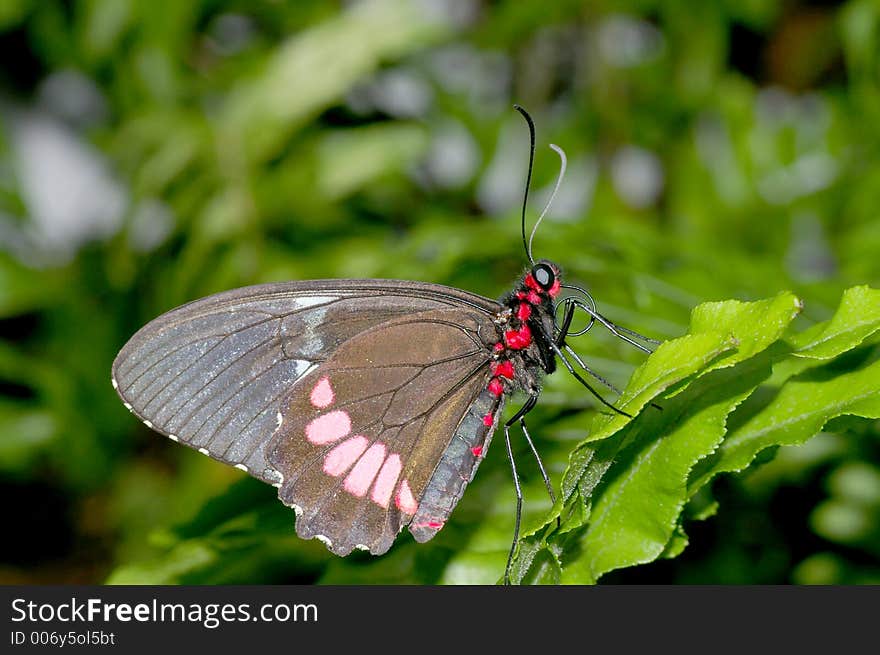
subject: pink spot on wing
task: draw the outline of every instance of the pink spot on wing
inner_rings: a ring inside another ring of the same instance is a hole
[[[413,516],[415,514],[418,508],[418,504],[414,498],[407,480],[403,480],[397,493],[395,500],[396,506],[402,511]]]
[[[315,408],[322,409],[331,405],[335,399],[335,395],[327,376],[323,376],[316,384],[312,390],[310,396],[311,403]]]
[[[494,422],[494,418],[492,414],[491,413],[487,413],[483,418],[483,423],[486,427],[490,427],[492,426]]]
[[[371,496],[373,501],[384,508],[387,508],[402,467],[401,461],[398,454],[391,454],[385,461],[376,479]]]
[[[479,457],[482,453],[483,451],[483,447],[479,445],[471,448],[472,453],[475,457]]]
[[[351,422],[348,413],[342,410],[336,410],[320,416],[314,419],[306,426],[305,431],[307,439],[312,443],[318,445],[330,443],[339,439],[347,435],[351,430]]]
[[[355,496],[360,497],[364,496],[375,478],[385,458],[385,446],[380,443],[375,443],[364,453],[346,478],[343,485],[346,491]]]
[[[417,523],[413,523],[413,527],[420,528],[425,528],[438,529],[443,528],[444,522],[436,520],[429,520],[429,521]]]
[[[349,469],[367,448],[368,440],[363,436],[357,435],[350,438],[333,448],[327,455],[324,460],[323,467],[324,472],[331,476],[338,477]]]

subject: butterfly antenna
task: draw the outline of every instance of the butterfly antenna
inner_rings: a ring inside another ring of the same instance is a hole
[[[530,150],[528,170],[521,213],[521,232],[523,245],[530,263],[535,264],[531,254],[530,240],[526,240],[526,213],[530,184],[532,173],[535,154],[535,146],[536,140],[534,123],[531,117],[525,109],[514,103],[514,109],[520,113],[524,118],[528,125],[530,137]]]
[[[533,261],[532,254],[532,243],[538,227],[548,212],[559,189],[563,180],[567,166],[567,159],[564,151],[558,146],[550,143],[550,147],[559,155],[561,162],[560,171],[554,188],[546,204],[534,226],[528,241],[527,251],[530,261]]]

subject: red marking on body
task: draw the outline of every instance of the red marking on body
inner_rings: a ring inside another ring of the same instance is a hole
[[[374,443],[360,458],[345,480],[343,485],[346,491],[357,497],[364,496],[376,477],[385,459],[386,450],[384,444]]]
[[[471,450],[472,454],[476,457],[480,457],[483,451],[483,447],[479,445],[471,448]]]
[[[402,467],[401,461],[398,454],[391,454],[385,461],[378,475],[374,484],[371,499],[383,508],[387,508]]]
[[[525,276],[524,281],[525,286],[535,291],[540,292],[544,289],[540,286],[534,278],[530,273]]]
[[[327,376],[323,376],[316,384],[312,390],[310,396],[310,402],[315,408],[322,409],[331,405],[335,399],[335,395]]]
[[[541,297],[538,292],[533,291],[529,291],[526,298],[530,304],[535,305],[540,305],[542,301]]]
[[[492,426],[494,422],[494,418],[492,414],[491,413],[487,413],[483,418],[483,422],[486,427],[490,427]]]
[[[527,292],[522,291],[518,291],[517,293],[516,291],[516,297],[520,300],[525,300],[528,296]]]
[[[411,515],[415,514],[418,508],[418,504],[414,498],[407,480],[404,479],[400,486],[396,495],[395,502],[397,508],[406,513]]]
[[[324,472],[332,476],[337,477],[345,472],[350,468],[366,449],[369,441],[363,436],[357,435],[350,438],[333,448],[327,455],[324,460],[323,467]]]
[[[504,388],[499,378],[493,378],[490,382],[487,387],[490,392],[496,396],[500,396],[504,393]]]
[[[531,344],[532,338],[531,331],[527,323],[517,330],[509,330],[504,333],[504,340],[507,346],[514,350],[520,350],[526,348]]]
[[[504,343],[498,342],[494,344],[493,348],[495,352],[503,352],[505,349]]]
[[[551,297],[556,297],[561,289],[561,282],[557,277],[548,292]]]
[[[509,379],[514,379],[514,367],[512,361],[505,361],[503,362],[498,362],[493,365],[493,374],[497,377],[505,377]]]
[[[524,322],[528,320],[532,312],[532,308],[530,304],[526,303],[520,303],[517,310],[517,316],[520,321]]]
[[[351,423],[349,415],[344,410],[336,410],[318,417],[314,419],[306,425],[305,431],[307,439],[312,443],[316,445],[321,445],[333,442],[349,434],[351,427]]]

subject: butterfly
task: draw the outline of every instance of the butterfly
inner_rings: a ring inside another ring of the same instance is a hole
[[[555,371],[557,360],[610,410],[629,416],[604,399],[575,369],[575,365],[616,391],[615,387],[589,368],[565,340],[585,333],[596,321],[641,350],[651,351],[640,342],[657,342],[612,323],[598,312],[587,290],[563,283],[561,268],[550,260],[532,258],[532,240],[546,208],[525,241],[525,213],[535,149],[535,127],[528,113],[516,106],[528,123],[531,142],[529,170],[523,202],[522,235],[530,265],[510,292],[499,301],[439,284],[394,280],[314,280],[258,285],[223,292],[180,306],[147,323],[123,346],[112,366],[112,383],[126,407],[152,429],[276,487],[281,501],[296,512],[295,528],[299,537],[321,539],[333,553],[343,556],[358,548],[380,556],[406,527],[418,542],[428,541],[442,529],[485,456],[507,400],[516,392],[525,392],[527,400],[502,426],[517,495],[515,530],[504,578],[508,578],[518,539],[522,499],[509,431],[517,422],[537,460],[549,494],[555,503],[553,488],[527,430],[525,417],[538,401],[543,377]],[[586,328],[576,331],[570,327],[577,309],[590,316]],[[564,174],[565,155],[553,145],[563,160],[557,190]]]

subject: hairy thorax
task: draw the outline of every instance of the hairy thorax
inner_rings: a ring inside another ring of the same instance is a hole
[[[544,280],[545,285],[535,278],[532,269],[523,275],[515,289],[501,300],[502,308],[494,318],[496,329],[496,341],[490,345],[493,357],[492,368],[493,374],[488,386],[489,391],[499,396],[517,389],[533,394],[540,389],[540,383],[543,376],[555,370],[555,354],[553,349],[554,329],[554,300],[561,288],[559,267],[549,261],[541,261],[537,267],[545,266],[551,276]]]

